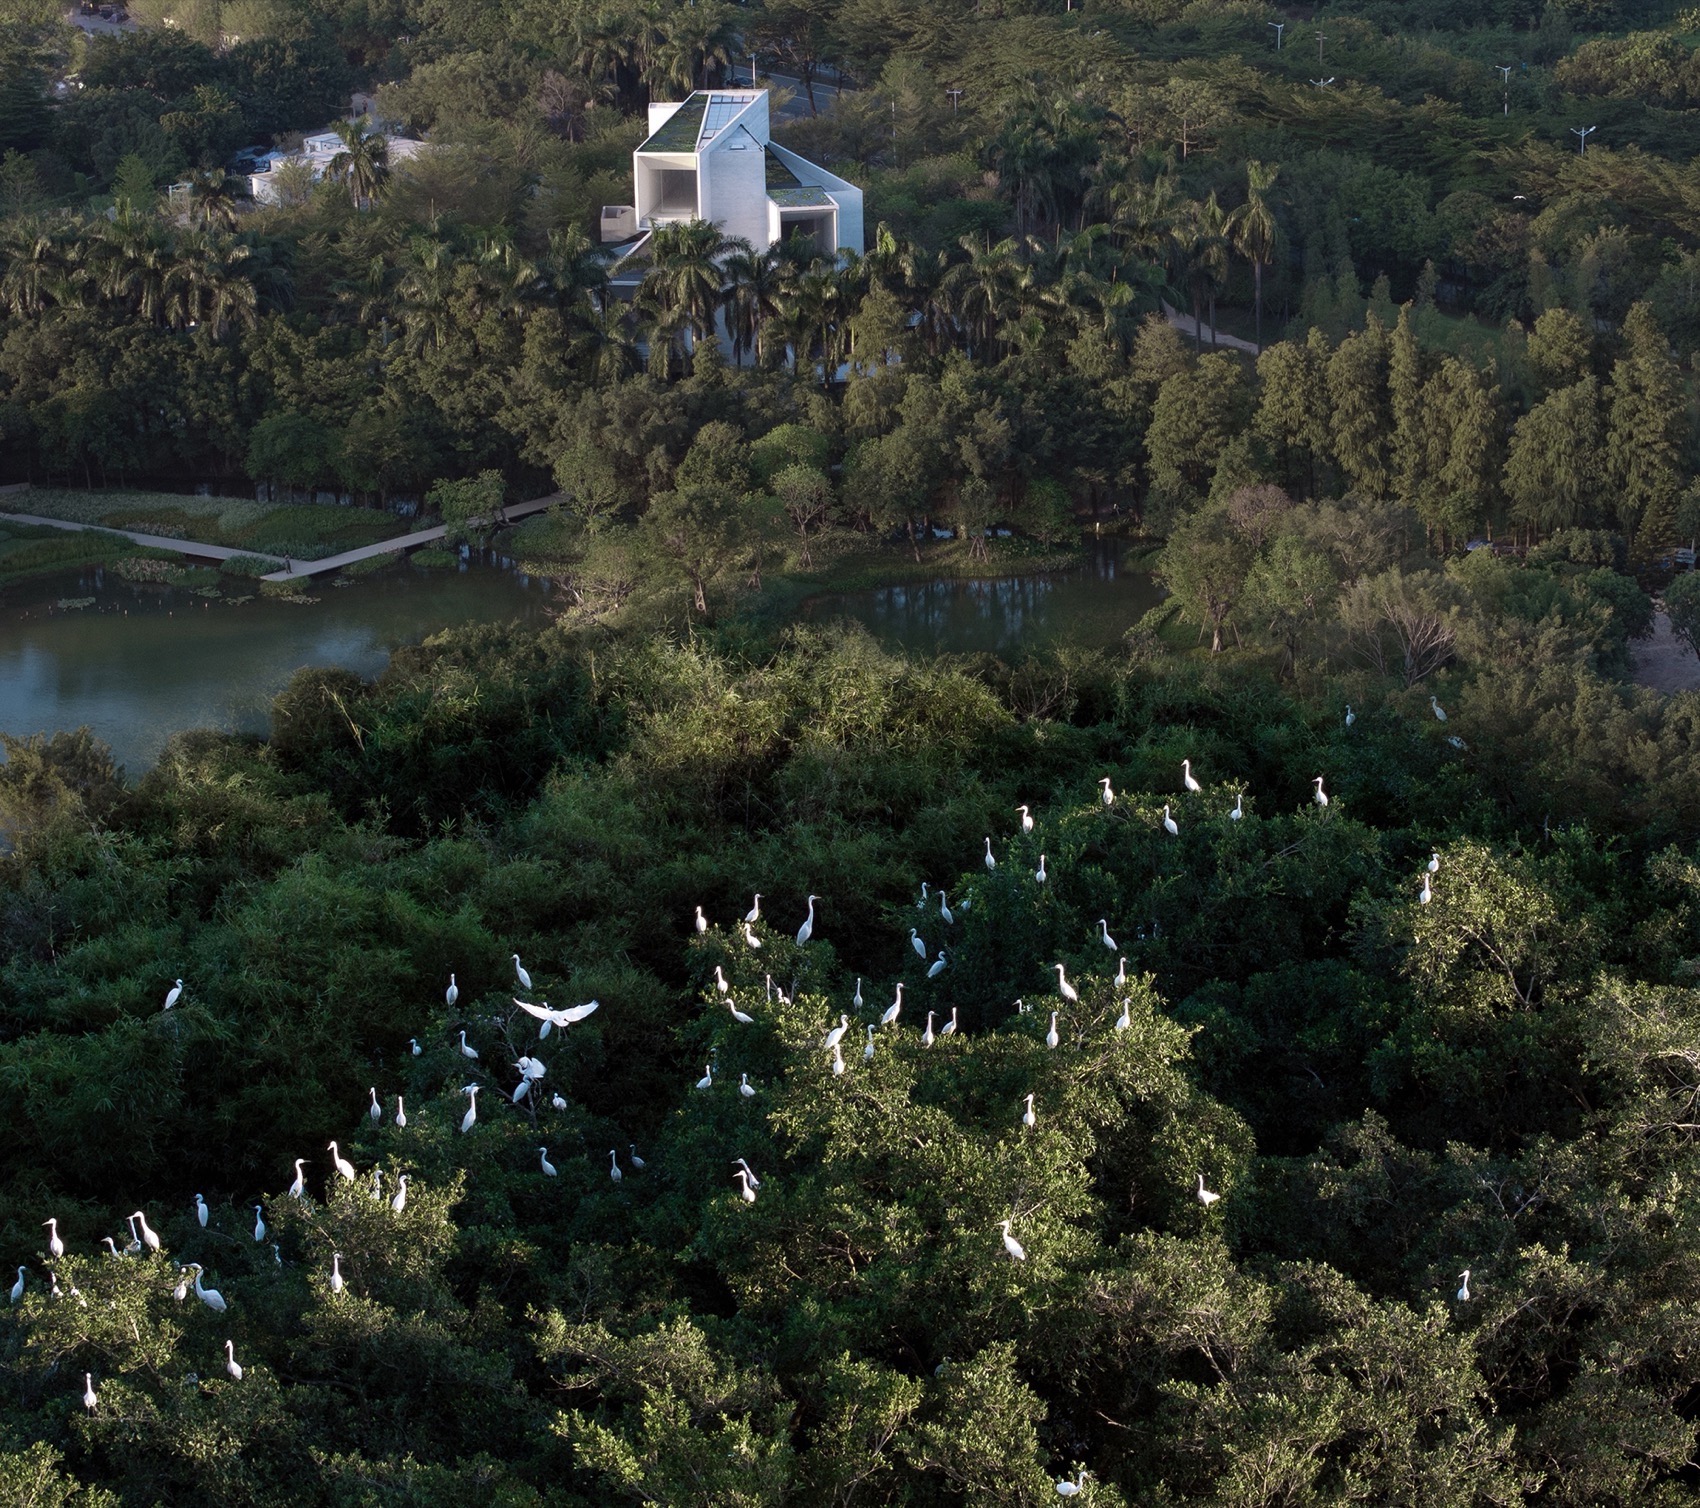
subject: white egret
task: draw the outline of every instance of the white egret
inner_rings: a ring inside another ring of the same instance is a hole
[[[1050,1023],[1045,1039],[1048,1048],[1053,1050],[1058,1047],[1060,1040],[1057,1028],[1058,1012],[1051,1012]]]
[[[1203,789],[1192,773],[1189,759],[1183,759],[1183,783],[1185,790],[1191,793],[1199,793]]]
[[[924,1046],[930,1047],[934,1044],[935,1036],[932,1025],[934,1018],[935,1012],[929,1011],[927,1015],[926,1024],[921,1040]]]
[[[705,935],[709,929],[709,924],[700,905],[696,905],[695,910],[695,928],[698,935]]]
[[[346,1181],[353,1181],[356,1175],[355,1170],[351,1162],[341,1156],[337,1143],[334,1141],[328,1144],[328,1149],[332,1152],[335,1171]]]
[[[1048,875],[1046,867],[1046,855],[1041,853],[1038,866],[1035,875],[1036,882],[1042,885],[1048,882]]]
[[[936,977],[943,972],[947,965],[947,954],[941,949],[936,959],[927,970],[927,978],[931,979]]]
[[[1021,814],[1021,829],[1024,834],[1030,834],[1034,828],[1034,820],[1030,814],[1029,807],[1021,804],[1016,810]]]
[[[764,989],[766,1002],[770,1004],[774,997],[774,989],[772,981],[771,974],[764,974]]]
[[[925,960],[927,956],[926,944],[920,939],[916,930],[912,928],[910,934],[910,942],[913,949],[920,958]]]
[[[372,1184],[370,1196],[374,1202],[382,1202],[382,1172],[381,1167],[374,1167],[372,1175]]]
[[[1114,806],[1115,794],[1112,787],[1110,777],[1101,777],[1098,782],[1101,788],[1100,797],[1102,805],[1107,808]]]
[[[1237,821],[1242,820],[1243,816],[1243,793],[1236,793],[1236,802],[1234,807],[1228,815],[1230,820]]]
[[[1318,807],[1326,809],[1329,805],[1329,798],[1323,787],[1323,777],[1319,775],[1312,780],[1315,787],[1313,794],[1313,800]]]
[[[749,1085],[747,1073],[741,1074],[739,1088],[739,1092],[742,1097],[749,1098],[754,1096],[756,1092],[753,1086]]]
[[[1440,866],[1440,856],[1438,850],[1433,850],[1427,865],[1427,871],[1430,875],[1437,873]]]
[[[1085,1474],[1084,1469],[1077,1469],[1074,1479],[1058,1479],[1055,1483],[1056,1490],[1059,1495],[1065,1497],[1072,1497],[1081,1493],[1084,1489],[1084,1482]]]
[[[1125,966],[1126,962],[1125,956],[1119,958],[1118,971],[1113,982],[1115,987],[1119,989],[1125,987],[1127,983],[1127,978]]]
[[[847,1015],[841,1014],[839,1025],[828,1032],[822,1042],[822,1047],[829,1049],[836,1046],[842,1040],[848,1029],[849,1019]]]
[[[399,1214],[405,1210],[407,1199],[407,1188],[409,1175],[403,1174],[398,1177],[398,1186],[397,1191],[390,1201],[390,1207],[394,1213]]]
[[[755,950],[759,950],[763,947],[761,941],[750,924],[744,923],[743,928],[744,940],[749,947]]]
[[[1452,734],[1447,737],[1447,743],[1454,748],[1462,751],[1467,750],[1469,746],[1466,741],[1456,734]]]
[[[861,979],[858,975],[856,982],[856,987],[852,1002],[853,1007],[859,1012],[863,1007],[863,999],[861,987]]]
[[[445,1002],[448,1007],[453,1008],[459,999],[459,992],[455,974],[451,972],[449,983],[445,991]]]
[[[465,1029],[459,1029],[459,1045],[462,1055],[470,1060],[476,1060],[480,1057],[478,1051],[467,1043]]]
[[[101,1239],[108,1248],[107,1255],[113,1258],[118,1258],[120,1254],[113,1240],[110,1236],[103,1236]]]
[[[206,1228],[208,1223],[208,1208],[201,1194],[197,1193],[194,1197],[194,1202],[197,1219],[201,1228]]]
[[[1130,1005],[1124,1000],[1121,1011],[1114,1024],[1114,1028],[1118,1033],[1127,1031],[1131,1025]]]
[[[1456,1293],[1456,1299],[1460,1302],[1470,1302],[1472,1297],[1469,1287],[1469,1279],[1472,1273],[1468,1268],[1460,1273],[1461,1285]]]
[[[721,966],[717,964],[714,971],[716,990],[724,996],[729,992],[729,982],[725,979]]]
[[[893,1024],[899,1016],[902,1004],[902,992],[904,987],[901,982],[896,985],[896,994],[893,1002],[882,1015],[879,1022],[880,1026],[887,1026]]]
[[[404,1107],[403,1096],[397,1095],[397,1107],[394,1118],[394,1124],[399,1128],[405,1128],[408,1123]]]
[[[235,1360],[233,1342],[227,1338],[226,1345],[227,1356],[226,1371],[234,1381],[241,1381],[245,1372],[240,1364]]]
[[[762,898],[761,893],[755,893],[753,906],[746,914],[743,920],[747,923],[753,923],[760,919],[760,902]]]
[[[296,1159],[294,1163],[295,1177],[287,1191],[289,1197],[299,1199],[304,1196],[304,1159]]]
[[[523,989],[529,992],[533,989],[532,978],[527,970],[521,964],[520,955],[513,953],[512,959],[518,984]]]
[[[21,1266],[16,1269],[17,1273],[17,1279],[10,1291],[10,1302],[14,1305],[20,1302],[25,1290],[25,1268]]]
[[[740,1180],[740,1190],[743,1203],[752,1204],[756,1201],[756,1192],[750,1181],[749,1175],[740,1168],[734,1171],[734,1176]]]
[[[623,1173],[617,1162],[617,1152],[614,1148],[609,1153],[611,1161],[610,1178],[613,1183],[617,1184],[623,1181]]]
[[[140,1255],[143,1250],[143,1244],[140,1238],[134,1213],[126,1217],[131,1235],[131,1239],[125,1249],[126,1255],[135,1256]]]
[[[1420,904],[1425,905],[1429,904],[1432,899],[1432,891],[1429,874],[1425,872],[1422,878],[1422,887],[1418,899]]]
[[[1163,809],[1162,826],[1170,836],[1178,836],[1178,826],[1172,816],[1169,805],[1165,804]]]
[[[753,1024],[753,1017],[739,1009],[729,998],[726,1002],[733,1019],[740,1024]]]
[[[274,1241],[272,1248],[274,1255],[274,1265],[281,1267],[284,1265],[279,1244]]]
[[[476,1121],[476,1095],[478,1085],[469,1085],[463,1090],[469,1095],[469,1107],[462,1119],[460,1125],[460,1131],[463,1135],[471,1130]]]
[[[540,1166],[543,1174],[550,1177],[557,1177],[557,1168],[549,1160],[547,1147],[541,1145],[538,1149],[540,1156]]]
[[[749,1180],[751,1187],[759,1190],[762,1185],[762,1181],[754,1172],[745,1158],[741,1157],[735,1160],[734,1166],[742,1168]]]
[[[953,1006],[950,1020],[941,1028],[940,1036],[956,1035],[959,1029],[958,1018],[958,1008]]]
[[[1066,979],[1064,965],[1060,963],[1053,966],[1058,976],[1058,992],[1061,997],[1071,1003],[1077,1003],[1079,999],[1078,992]]]
[[[646,1161],[638,1154],[635,1144],[628,1144],[629,1162],[634,1169],[641,1171],[647,1166]]]
[[[1000,1222],[1005,1250],[1013,1261],[1026,1261],[1026,1253],[1023,1247],[1010,1233],[1011,1220],[1005,1220]]]
[[[796,935],[796,941],[799,946],[807,944],[812,936],[815,919],[814,904],[819,897],[810,893],[807,898],[807,915]]]
[[[866,1028],[867,1041],[863,1051],[864,1061],[871,1061],[875,1055],[874,1028],[873,1024],[868,1024]]]
[[[368,1114],[375,1125],[380,1122],[382,1117],[382,1111],[374,1087],[369,1088],[370,1104]]]
[[[1444,722],[1448,720],[1447,715],[1444,709],[1438,701],[1437,697],[1431,694],[1431,709],[1435,718],[1439,721]]]
[[[537,1005],[515,999],[514,1004],[542,1023],[539,1033],[539,1039],[547,1037],[552,1027],[565,1028],[586,1018],[600,1009],[600,1002],[594,999],[582,1005],[556,1010],[546,1004]]]
[[[1349,729],[1355,724],[1356,716],[1350,704],[1346,704],[1344,719],[1344,726]]]
[[[168,1011],[174,1007],[181,997],[184,987],[183,980],[180,978],[175,981],[173,986],[168,992],[164,1000],[163,1009]]]
[[[566,1099],[557,1092],[553,1097],[551,1102],[552,1108],[558,1111],[563,1111],[568,1108]]]
[[[51,1218],[43,1223],[50,1231],[47,1248],[51,1256],[56,1259],[64,1255],[65,1247],[57,1231],[56,1218]]]
[[[948,905],[946,893],[943,889],[939,892],[940,906],[940,914],[943,921],[948,925],[954,925],[954,914]]]
[[[85,1387],[82,1397],[82,1402],[86,1410],[92,1413],[97,1405],[97,1396],[92,1384],[92,1373],[85,1373]]]
[[[989,871],[994,871],[996,867],[996,861],[992,852],[991,840],[988,835],[985,839],[985,845],[984,866]]]
[[[1107,933],[1107,921],[1101,918],[1098,922],[1100,940],[1108,950],[1115,952],[1118,946],[1115,940]]]
[[[1198,1176],[1196,1195],[1198,1203],[1207,1209],[1220,1199],[1220,1194],[1206,1189],[1204,1176],[1201,1172]]]
[[[416,1056],[422,1055],[422,1049],[416,1038],[409,1038],[411,1055]]]
[[[216,1312],[225,1312],[228,1306],[221,1293],[217,1290],[204,1287],[202,1281],[203,1269],[199,1263],[190,1264],[190,1269],[194,1275],[193,1285],[196,1296],[208,1307]]]
[[[695,1083],[696,1090],[707,1090],[712,1088],[712,1064],[705,1065],[705,1075]]]
[[[832,1055],[831,1069],[834,1076],[842,1076],[845,1070],[845,1064],[840,1047],[836,1042],[831,1049]]]
[[[345,1282],[340,1270],[340,1253],[333,1253],[333,1269],[329,1281],[330,1290],[334,1294],[340,1294],[344,1290]]]
[[[254,1206],[256,1217],[254,1229],[254,1239],[256,1243],[263,1243],[265,1239],[267,1228],[263,1220],[262,1205]]]
[[[930,884],[924,881],[921,888],[921,893],[920,897],[915,904],[915,909],[924,909],[930,894]]]
[[[530,1094],[533,1088],[533,1080],[528,1076],[523,1075],[512,1092],[511,1103],[516,1106]]]
[[[1034,1108],[1034,1094],[1030,1093],[1025,1096],[1025,1110],[1022,1117],[1023,1124],[1030,1129],[1036,1125],[1036,1114]]]

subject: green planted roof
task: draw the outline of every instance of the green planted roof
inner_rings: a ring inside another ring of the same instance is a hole
[[[765,150],[766,172],[766,186],[770,194],[777,189],[793,188],[800,185],[800,181],[793,172],[774,152],[770,146]]]
[[[709,97],[707,93],[699,91],[686,100],[668,120],[641,145],[639,151],[687,153],[695,151]]]
[[[798,186],[789,188],[770,188],[767,193],[771,201],[782,208],[830,207],[833,202],[822,188],[811,186]]]

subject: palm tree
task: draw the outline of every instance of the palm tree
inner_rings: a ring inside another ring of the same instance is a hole
[[[417,236],[410,245],[408,264],[398,285],[408,349],[415,352],[426,346],[439,350],[455,323],[449,304],[454,290],[456,260],[451,247],[444,242]]]
[[[1279,165],[1267,165],[1255,159],[1247,162],[1248,194],[1247,201],[1228,216],[1228,230],[1235,249],[1250,262],[1253,272],[1257,346],[1261,349],[1262,284],[1264,268],[1273,261],[1277,243],[1278,228],[1268,196],[1280,171]]]
[[[237,224],[238,211],[234,189],[223,168],[206,171],[195,171],[189,180],[189,224],[204,229],[233,230]]]
[[[125,304],[139,317],[154,324],[166,322],[168,292],[167,281],[171,268],[171,249],[157,221],[121,207],[114,219],[99,228],[92,251],[94,284],[100,297],[108,302]]]
[[[655,317],[656,328],[666,332],[666,339],[689,343],[715,337],[715,314],[720,305],[725,278],[718,260],[735,248],[711,221],[695,219],[657,226],[650,241],[651,265],[639,290],[642,301]],[[657,356],[651,349],[652,370]]]
[[[725,268],[728,283],[725,294],[726,321],[736,364],[741,366],[746,349],[753,352],[758,366],[766,363],[765,329],[768,321],[779,313],[784,281],[779,266],[770,253],[743,244],[726,259]]]
[[[1013,238],[983,247],[971,236],[965,236],[959,243],[968,254],[968,261],[952,266],[945,277],[943,291],[949,301],[956,323],[968,337],[971,356],[990,361],[995,358],[998,328],[1018,311],[1018,294],[1029,273],[1019,260],[1017,241]]]
[[[0,306],[16,318],[40,315],[50,304],[66,302],[65,292],[81,278],[75,259],[75,243],[62,238],[42,219],[19,219],[7,225],[0,247]]]
[[[371,117],[363,116],[357,121],[336,121],[332,128],[343,145],[328,165],[328,174],[333,181],[346,183],[356,209],[367,208],[381,192],[389,175],[387,139],[371,129]]]
[[[1213,346],[1215,342],[1215,298],[1228,267],[1227,219],[1213,190],[1204,202],[1191,204],[1187,215],[1177,228],[1181,243],[1186,283],[1190,296],[1195,323],[1195,347],[1202,351],[1202,332],[1206,303],[1208,307]]]

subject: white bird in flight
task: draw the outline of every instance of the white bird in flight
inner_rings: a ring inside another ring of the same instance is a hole
[[[551,1027],[565,1028],[586,1018],[599,1009],[600,1002],[594,999],[581,1005],[559,1010],[552,1009],[546,1003],[540,1006],[521,1001],[516,998],[514,1004],[543,1023],[539,1036],[546,1037]]]

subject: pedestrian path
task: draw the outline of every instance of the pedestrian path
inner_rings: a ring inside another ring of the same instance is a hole
[[[22,513],[0,512],[0,520],[74,531],[90,531],[118,535],[144,547],[168,551],[195,558],[225,561],[241,556],[271,561],[280,568],[260,578],[269,582],[284,582],[327,574],[349,564],[442,541],[449,532],[444,524],[359,547],[319,560],[299,561],[265,551],[225,547],[207,543]],[[499,521],[512,522],[544,510],[559,498],[559,493],[504,507]],[[489,521],[475,518],[467,527],[482,528]]]

